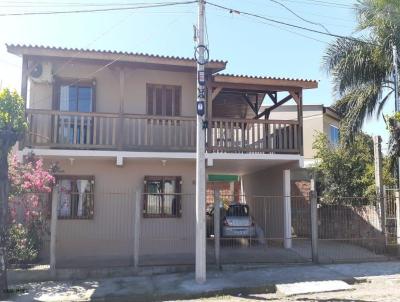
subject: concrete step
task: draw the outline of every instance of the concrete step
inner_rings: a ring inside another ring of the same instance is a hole
[[[330,281],[321,281],[301,282],[285,284],[276,284],[277,293],[278,292],[286,296],[290,296],[304,294],[316,293],[337,291],[341,291],[348,290],[352,289],[352,286],[345,282],[340,280],[334,280]]]

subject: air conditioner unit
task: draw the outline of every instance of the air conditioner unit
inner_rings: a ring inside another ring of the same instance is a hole
[[[53,83],[52,64],[49,62],[39,62],[41,63],[36,63],[34,67],[31,71],[30,74],[30,78],[33,82],[40,83]]]

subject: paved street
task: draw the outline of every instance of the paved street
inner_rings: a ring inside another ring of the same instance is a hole
[[[265,301],[272,302],[285,301],[330,302],[389,302],[400,301],[400,276],[393,277],[379,277],[373,278],[353,286],[353,290],[346,291],[312,294],[302,295],[290,297],[286,297],[275,293],[247,295],[228,295],[215,297],[211,298],[190,300],[184,300],[188,302],[211,302],[222,301],[226,302]]]

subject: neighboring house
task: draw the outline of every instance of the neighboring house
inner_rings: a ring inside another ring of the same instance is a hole
[[[20,143],[20,155],[32,152],[44,159],[45,163],[58,162],[62,171],[56,178],[61,188],[58,203],[57,242],[57,266],[92,263],[125,264],[132,262],[134,241],[140,235],[140,260],[152,264],[157,264],[156,256],[193,254],[195,241],[195,190],[196,64],[194,59],[134,53],[17,45],[6,45],[9,52],[22,57],[22,95],[26,101],[29,130],[24,141]],[[207,173],[209,180],[233,177],[240,185],[233,186],[248,196],[257,195],[283,195],[285,170],[303,167],[303,151],[309,152],[309,143],[303,148],[303,89],[317,88],[317,81],[280,78],[242,76],[221,74],[228,62],[211,60],[206,66],[208,98],[206,145]],[[283,223],[278,213],[283,213],[283,202],[277,202],[263,225],[268,236],[283,237]],[[270,114],[289,101],[297,104],[293,118],[282,120],[269,119]],[[140,192],[140,234],[133,221],[135,210],[132,201],[136,195],[131,192]],[[260,110],[263,100],[271,105]],[[306,116],[304,124],[310,122]]]
[[[333,108],[322,105],[303,105],[303,128],[304,162],[304,166],[307,167],[311,166],[314,162],[315,155],[315,151],[313,148],[313,144],[318,133],[324,133],[332,145],[335,146],[339,144],[339,128],[340,118],[337,112]],[[271,118],[278,119],[290,119],[295,117],[297,113],[297,110],[296,106],[287,105],[289,106],[282,106],[278,108],[271,114]]]

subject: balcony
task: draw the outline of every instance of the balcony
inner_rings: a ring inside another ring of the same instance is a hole
[[[196,117],[171,117],[127,114],[66,112],[47,110],[27,109],[29,128],[24,141],[24,146],[34,148],[72,149],[103,150],[178,152],[195,152],[196,146]],[[207,132],[207,152],[230,153],[265,153],[288,154],[301,154],[302,146],[301,127],[297,121],[287,121],[244,119],[231,119],[213,118],[209,123],[209,128]]]

